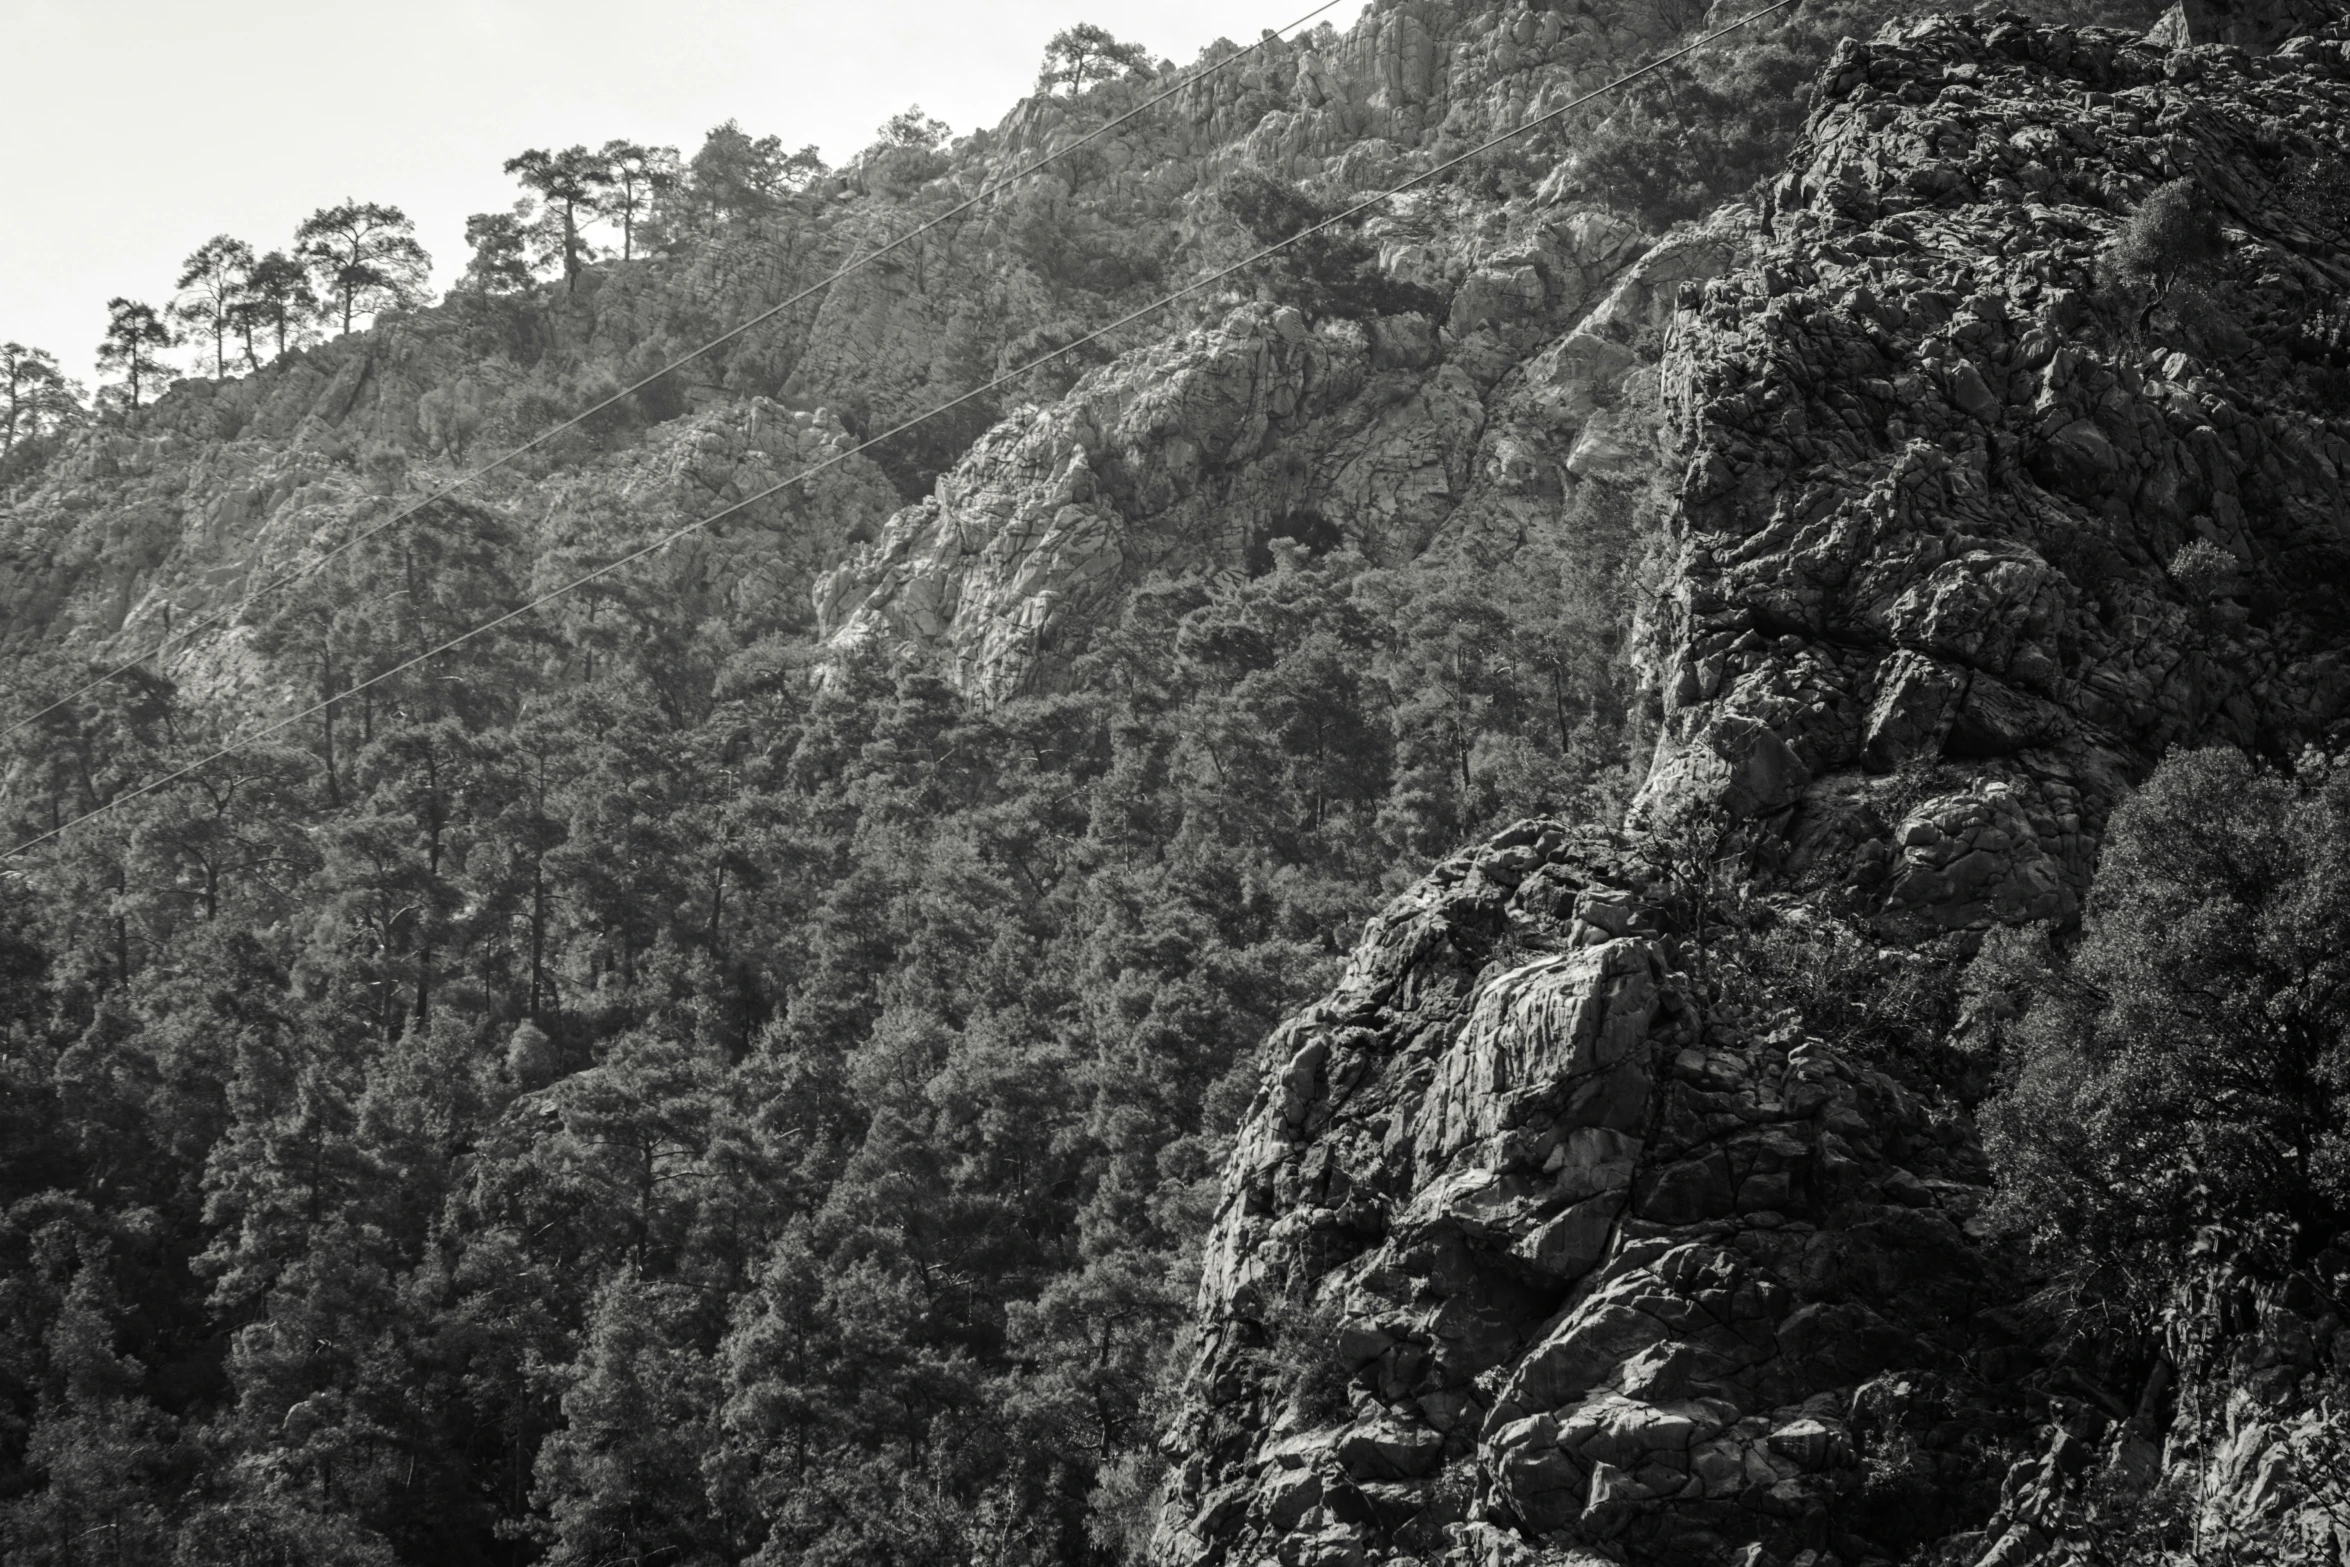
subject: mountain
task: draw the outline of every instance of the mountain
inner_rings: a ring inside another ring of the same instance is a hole
[[[486,454],[511,449],[746,320],[755,324],[470,492],[526,515],[549,511],[543,481],[575,508],[634,497],[690,466],[680,521],[703,501],[727,499],[739,450],[782,451],[758,426],[760,397],[861,438],[887,430],[1093,331],[1253,249],[1213,199],[1216,177],[1240,166],[1314,181],[1326,201],[1358,200],[1567,103],[1691,28],[1700,17],[1642,7],[1485,11],[1417,4],[1377,7],[1353,29],[1279,41],[1137,113],[1168,84],[1147,74],[1101,81],[1078,99],[1043,94],[952,147],[885,143],[766,211],[691,224],[673,256],[593,267],[540,307],[469,293],[223,382],[185,380],[129,431],[91,435],[16,494],[4,593],[12,635],[108,643],[135,631],[158,637],[165,603],[183,617],[228,603],[245,577],[193,580],[231,565],[261,575],[298,562],[318,527],[366,507],[371,488],[410,498],[451,481]],[[1384,262],[1451,293],[1484,258],[1612,271],[1632,236],[1540,237],[1529,200],[1482,201],[1448,181],[1369,225]],[[1050,407],[1079,372],[1191,323],[1216,331],[1251,280],[1241,279],[978,396],[846,468],[868,482],[876,465],[916,500],[975,438],[1024,401]],[[1569,130],[1606,112],[1598,103],[1514,143],[1474,171],[1489,187],[1528,183],[1550,170]],[[863,503],[815,525],[790,524],[828,566],[883,526],[891,507]],[[949,214],[938,228],[829,284],[851,258]],[[370,444],[395,450],[396,479],[356,473]],[[1426,368],[1433,343],[1385,348],[1396,369]],[[805,615],[804,568],[781,584],[787,621]],[[338,487],[303,497],[320,515],[297,525],[283,511],[305,484]],[[112,517],[137,538],[119,541],[87,518]],[[963,214],[963,202],[1006,180],[1010,189]],[[1064,160],[1022,173],[1110,125]],[[1201,65],[1238,53],[1220,42]],[[82,575],[103,554],[105,580]],[[762,532],[788,526],[758,512]]]
[[[643,257],[446,299],[23,446],[0,517],[0,814],[15,844],[0,896],[0,1554],[20,1561],[333,1562],[1832,1564],[2321,1559],[2350,1528],[2342,1332],[2350,1283],[2350,840],[2349,355],[2350,24],[2311,0],[1921,16],[1883,4],[1804,5],[1625,87],[1578,100],[1740,13],[1667,6],[1381,0],[1350,30],[1210,48],[1192,85],[1160,66],[1037,97],[951,144],[917,128],[757,202],[727,183],[731,123],[692,164]]]
[[[2341,147],[2345,45],[2301,35],[2273,54],[1999,20],[1923,20],[1838,49],[1795,157],[1750,222],[1750,244],[1677,314],[1659,373],[1673,485],[1663,533],[1672,556],[1640,656],[1662,724],[1629,841],[1533,821],[1452,858],[1375,919],[1337,988],[1278,1030],[1209,1237],[1198,1350],[1174,1438],[1179,1463],[1159,1560],[1347,1563],[1449,1549],[1479,1561],[2046,1560],[2080,1543],[2071,1476],[2111,1464],[2137,1499],[2165,1472],[2251,1560],[2281,1560],[2339,1523],[2339,1470],[2310,1476],[2292,1440],[2339,1411],[2305,1396],[2336,1311],[2276,1281],[2233,1343],[2175,1335],[2137,1365],[2104,1363],[2036,1317],[1978,1219],[1993,1193],[1963,1070],[1884,1058],[1848,1015],[1916,969],[1963,964],[1996,929],[2078,920],[2113,812],[2173,746],[2291,755],[2343,721],[2341,390],[2331,332],[2343,285],[2338,212],[2311,205],[2293,176]],[[2214,190],[2230,237],[2229,284],[2158,332],[2098,330],[2099,259],[2158,185],[2191,171]],[[1738,890],[1843,965],[1828,986],[1691,919],[1731,863]],[[2201,543],[2225,581],[2181,567]]]

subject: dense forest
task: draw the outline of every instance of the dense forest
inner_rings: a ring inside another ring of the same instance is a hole
[[[169,621],[92,615],[116,563],[93,555],[11,606],[0,761],[0,872],[0,1558],[16,1563],[1106,1563],[1144,1559],[1208,1223],[1274,1027],[1333,985],[1367,918],[1461,845],[1529,817],[1623,823],[1658,737],[1643,621],[1670,592],[1661,534],[1672,474],[1576,484],[1505,550],[1434,545],[1404,560],[1305,510],[1249,543],[1237,570],[1153,572],[1047,682],[981,695],[924,649],[820,641],[810,585],[1022,402],[1049,402],[1121,351],[1232,309],[1288,309],[1318,330],[1443,319],[1446,292],[1395,264],[1396,236],[1540,206],[1667,233],[1749,198],[1782,172],[1834,49],[1901,8],[1811,5],[1752,47],[1703,54],[1458,175],[1404,220],[1345,223],[1175,316],[1052,365],[748,516],[442,653],[433,650],[679,521],[617,474],[706,409],[777,397],[841,450],[1342,208],[1352,190],[1226,162],[1171,201],[1114,181],[1022,184],[975,224],[970,266],[1020,281],[994,320],[967,309],[921,375],[819,376],[755,332],[694,369],[647,373],[732,321],[725,283],[770,264],[794,277],[963,199],[990,146],[909,109],[846,169],[726,122],[693,157],[625,142],[517,155],[518,208],[473,218],[465,280],[433,303],[405,214],[359,201],[312,215],[281,251],[223,236],[191,256],[170,305],[115,300],[94,401],[39,351],[10,343],[1,484],[24,517],[90,515],[135,448],[260,440],[259,399],[362,340],[414,383],[409,418],[298,429],[310,550],[331,552],[165,659],[118,667]],[[1618,841],[1696,938],[1727,929],[1710,995],[1795,1011],[1919,1091],[1982,1112],[2008,1266],[2103,1299],[2071,1328],[2144,1349],[2202,1232],[2221,1223],[2305,1262],[2344,1216],[2339,771],[2324,761],[2183,752],[2114,821],[2088,919],[1939,948],[1926,978],[1728,886],[1714,840]],[[2111,271],[2113,330],[2211,282],[2212,221],[2152,213]],[[1055,40],[1039,99],[1103,119],[1179,74],[1094,27]],[[2213,1071],[2141,1045],[2188,1011]],[[2052,20],[2145,26],[2147,6],[2040,7]],[[2141,1178],[2149,1139],[2193,1142],[2190,1173]],[[526,441],[536,449],[470,489],[442,486]],[[247,744],[256,711],[307,715]],[[1915,1477],[1879,1466],[1879,1501]]]
[[[1087,1561],[1140,1549],[1159,1389],[1181,1335],[1197,1241],[1265,1031],[1328,982],[1368,909],[1464,836],[1537,811],[1605,818],[1624,806],[1629,757],[1623,604],[1634,497],[1596,492],[1501,585],[1462,557],[1384,570],[1301,526],[1231,589],[1169,579],[1136,596],[1070,690],[986,707],[881,651],[818,670],[803,601],[741,600],[696,556],[660,563],[383,683],[45,846],[7,880],[4,1552],[10,1561]],[[358,202],[307,221],[288,259],[226,238],[190,260],[192,300],[115,310],[118,384],[89,416],[34,356],[10,471],[23,486],[93,418],[134,419],[184,326],[210,370],[339,331],[355,291],[381,332],[437,333],[522,375],[485,409],[480,373],[423,398],[424,452],[349,451],[386,480],[347,525],[368,530],[435,481],[414,458],[475,459],[619,384],[591,357],[545,351],[603,212],[624,255],[675,269],[712,244],[788,246],[825,166],[726,124],[692,160],[626,146],[524,156],[511,166],[545,205],[472,220],[472,267],[450,301],[425,315],[404,214]],[[559,570],[633,545],[625,516],[589,516],[551,560],[488,506],[442,500],[251,611],[251,645],[321,695],[361,684],[497,613]],[[97,667],[71,649],[20,652],[4,771],[11,841],[43,833],[220,746],[244,717],[141,669],[22,723]],[[1320,216],[1292,185],[1231,184],[1231,249]],[[1290,296],[1362,310],[1359,242],[1267,279]],[[668,412],[655,385],[555,449],[574,464]],[[915,111],[892,120],[868,167],[936,157],[944,129]],[[1047,75],[1143,67],[1137,50],[1075,37]],[[355,253],[318,237],[373,218]],[[1065,248],[1028,217],[1017,244]]]
[[[1590,598],[1559,565],[1512,597],[1293,555],[1230,597],[1173,585],[1139,599],[1082,693],[975,711],[931,674],[856,664],[813,692],[785,646],[709,647],[726,628],[633,616],[594,683],[512,699],[545,650],[521,641],[471,670],[380,688],[337,738],[249,753],[71,843],[12,910],[8,1169],[13,1450],[50,1482],[11,1506],[12,1553],[57,1552],[102,1526],[142,1553],[173,1533],[229,1560],[387,1548],[408,1559],[769,1551],[776,1561],[1082,1558],[1090,1495],[1148,1449],[1151,1389],[1187,1304],[1186,1259],[1218,1174],[1218,1133],[1254,1089],[1254,1040],[1327,979],[1369,897],[1455,834],[1540,809],[1607,810],[1621,773],[1591,764],[1623,722],[1599,628],[1560,610]],[[18,736],[10,766],[48,796],[15,829],[76,809],[215,738],[168,688],[141,682]],[[397,659],[439,622],[335,606],[371,561],[272,630],[331,629],[352,658]],[[444,613],[497,598],[496,566],[418,533]],[[1475,685],[1453,679],[1466,637],[1481,644]]]

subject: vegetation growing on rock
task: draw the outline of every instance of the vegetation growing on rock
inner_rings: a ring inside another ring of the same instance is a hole
[[[843,170],[726,121],[691,158],[618,140],[514,159],[542,203],[474,219],[465,283],[427,308],[396,210],[352,201],[291,254],[212,242],[179,300],[214,370],[150,401],[162,317],[123,317],[134,390],[92,418],[37,353],[11,345],[0,643],[26,723],[0,740],[0,821],[16,844],[100,809],[0,878],[0,1553],[11,1562],[1393,1563],[1998,1561],[2288,1547],[2339,1508],[2343,1223],[2338,730],[2347,709],[2339,212],[2343,41],[2203,48],[2206,14],[1901,19],[1830,7],[1553,124],[1158,321],[1031,362],[1670,47],[1696,14],[1407,3],[1243,57],[1081,153],[819,290],[831,273],[1171,84],[1099,28],[1062,35],[1035,100],[968,138],[909,108]],[[447,639],[717,512],[721,523],[445,653]],[[275,715],[295,723],[140,793]],[[945,420],[861,442],[1000,378]],[[680,352],[809,293],[679,368]]]

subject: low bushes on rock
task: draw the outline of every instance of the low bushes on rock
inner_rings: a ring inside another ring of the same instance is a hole
[[[1987,1145],[2003,1176],[1998,1210],[2011,1227],[2068,1270],[2105,1269],[2125,1289],[2142,1277],[2150,1287],[2207,1232],[2232,1247],[2288,1254],[2315,1250],[2350,1216],[2350,772],[2315,764],[2294,775],[2268,770],[2232,750],[2175,753],[2114,816],[2080,944],[2068,965],[2039,973],[2026,1014],[2007,1030],[2007,1081],[1986,1110]]]

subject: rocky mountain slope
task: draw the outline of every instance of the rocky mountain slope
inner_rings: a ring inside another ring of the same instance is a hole
[[[300,352],[241,380],[181,382],[130,434],[96,432],[15,498],[0,529],[0,600],[13,643],[95,649],[143,641],[218,607],[375,512],[378,495],[408,501],[763,311],[808,296],[473,489],[537,550],[556,550],[597,509],[658,523],[757,487],[779,452],[779,419],[853,438],[894,427],[1245,253],[1212,196],[1218,176],[1243,165],[1310,180],[1332,200],[1378,189],[1566,102],[1704,20],[1699,9],[1611,3],[1485,8],[1396,0],[1372,7],[1352,29],[1273,40],[989,202],[833,285],[818,287],[835,268],[1123,116],[1163,89],[1168,75],[1101,82],[1077,100],[1042,94],[949,148],[878,146],[754,225],[725,229],[664,259],[592,268],[542,316],[495,300],[459,300]],[[814,574],[848,564],[822,595],[828,627],[869,619],[926,625],[946,583],[925,583],[901,609],[882,580],[935,524],[911,515],[889,525],[880,557],[849,564],[850,551],[881,534],[896,501],[919,497],[998,417],[1014,416],[984,449],[1049,485],[1075,434],[1021,435],[1034,421],[1119,420],[1101,406],[1023,414],[1023,397],[1050,408],[1079,372],[1138,348],[1115,381],[1155,380],[1193,363],[1197,414],[1154,403],[1158,434],[1204,419],[1201,437],[1230,442],[1252,416],[1319,426],[1280,462],[1328,461],[1346,496],[1399,515],[1376,524],[1402,550],[1431,530],[1430,483],[1467,490],[1467,460],[1373,449],[1440,358],[1428,328],[1397,326],[1376,346],[1359,332],[1321,345],[1310,407],[1271,410],[1308,370],[1291,325],[1225,319],[1246,288],[1203,296],[872,451],[826,479],[830,498],[764,509],[745,520],[800,563],[771,584],[779,624],[804,625]],[[1448,184],[1373,224],[1390,270],[1452,294],[1482,268],[1453,328],[1504,327],[1433,385],[1431,411],[1451,442],[1486,424],[1479,405],[1553,317],[1571,318],[1646,244],[1618,220],[1558,230],[1523,196],[1599,106],[1536,133],[1480,171],[1490,193]],[[1311,476],[1265,474],[1213,539],[1152,489],[1145,530],[1190,542],[1136,549],[1124,581],[1148,564],[1229,567],[1242,536],[1279,527]],[[990,609],[1029,617],[1032,642],[1053,618],[1015,595]],[[949,485],[956,497],[1005,485],[980,475]],[[1254,395],[1266,406],[1226,413],[1204,405]],[[1183,347],[1161,340],[1189,323],[1206,335]],[[1070,572],[1102,546],[1076,542]],[[1278,345],[1282,364],[1242,370]],[[1176,471],[1148,482],[1193,487]]]
[[[1673,559],[1646,644],[1662,725],[1632,841],[1533,822],[1452,859],[1373,922],[1338,989],[1279,1033],[1213,1228],[1158,1560],[1167,1562],[1702,1561],[2040,1560],[2065,1534],[2073,1477],[2106,1463],[2148,1480],[2161,1466],[2165,1386],[2084,1391],[1970,1228],[1988,1175],[1960,1098],[1829,1045],[1693,919],[1730,849],[1744,890],[1796,920],[1837,922],[1892,965],[1960,962],[1987,930],[2076,914],[2107,814],[2167,746],[2217,741],[2278,754],[2331,734],[2344,713],[2345,408],[2329,334],[2341,293],[2340,210],[2299,197],[2295,179],[2350,135],[2350,51],[2304,34],[2269,55],[2179,41],[2180,19],[2151,41],[2000,20],[1927,20],[1838,53],[1799,153],[1730,266],[1682,295],[1662,365]],[[2271,1560],[2300,1548],[2304,1501],[2277,1445],[2334,1321],[2305,1300],[2226,1344],[2176,1348],[2191,1389],[2167,1435],[2212,1527],[2262,1525]],[[2115,325],[2096,263],[2156,184],[2192,172],[2225,208],[2225,281],[2198,305]]]
[[[704,733],[710,856],[686,888],[546,897],[548,846],[592,826],[672,831],[659,806],[625,804],[665,742],[647,737],[568,824],[502,804],[515,890],[445,898],[442,951],[327,905],[311,951],[413,963],[416,1002],[371,978],[390,1041],[465,940],[530,968],[526,1010],[468,979],[435,1028],[482,1059],[484,1144],[538,1149],[539,1110],[595,1088],[649,1028],[694,1014],[678,1057],[772,1112],[783,1240],[733,1216],[701,1225],[752,1257],[673,1328],[678,1408],[734,1399],[662,1500],[706,1559],[741,1559],[802,1497],[808,1425],[869,1367],[801,1386],[794,1354],[863,1310],[862,1271],[919,1227],[823,1193],[926,1142],[1024,1122],[988,1098],[1031,1022],[1100,1006],[1039,1068],[1115,1076],[1103,1031],[1208,1037],[1231,1020],[1185,958],[1208,938],[1141,920],[1140,956],[1033,984],[1005,935],[970,1003],[907,910],[943,904],[920,833],[953,787],[987,832],[956,848],[956,876],[1019,891],[955,915],[953,942],[1039,915],[1115,836],[1147,840],[1183,735],[1146,754],[1062,735],[1052,709],[1152,593],[1214,608],[1293,558],[1508,574],[1605,507],[1638,523],[1601,616],[1631,635],[1640,789],[1624,822],[1526,822],[1448,858],[1372,919],[1331,992],[1275,1031],[1208,1224],[1148,1550],[1162,1564],[1998,1563],[2059,1559],[2159,1486],[2194,1495],[2198,1522],[2287,1560],[2327,1523],[2299,1466],[2343,1324],[2319,1295],[2211,1273],[2151,1365],[2072,1331],[1984,1216],[1993,1174],[1974,1116],[2002,1006],[2000,950],[2075,928],[2113,812],[2171,747],[2217,743],[2287,760],[2350,718],[2350,360],[2344,330],[2350,46],[2331,11],[2195,3],[2141,35],[1992,15],[1907,21],[1828,60],[1783,178],[1675,227],[1582,199],[1603,105],[1366,224],[1381,276],[1432,291],[1437,312],[1311,311],[1251,279],[749,509],[627,586],[635,604],[710,606],[675,622],[583,598],[526,651],[543,695],[592,710],[598,651],[674,633],[699,690],[648,704],[682,732],[739,683],[757,698]],[[515,462],[414,530],[515,596],[776,483],[1243,253],[1213,184],[1245,166],[1343,201],[1543,113],[1712,20],[1695,6],[1381,0],[1352,31],[1281,44]],[[246,595],[435,487],[1135,103],[1151,83],[1121,80],[1075,100],[1041,96],[953,148],[883,148],[807,191],[786,220],[595,273],[526,311],[478,298],[392,320],[76,438],[0,517],[0,645],[44,688],[220,608],[236,622],[164,661],[179,697],[220,721],[336,680],[288,650],[301,613],[372,649],[389,590],[281,612]],[[980,1364],[1025,1399],[1055,1311],[1083,1317],[1115,1227],[993,1145],[967,1164],[1020,1191],[1020,1244],[1065,1248],[1003,1287],[903,1313],[923,1373]],[[1038,1163],[1117,1144],[1082,1201],[1176,1250],[1213,1095],[1188,1081],[1146,1136],[1066,1106]],[[825,1437],[916,1497],[948,1494],[1007,1539],[1017,1481],[921,1470],[967,1393]],[[525,1502],[526,1481],[645,1517],[614,1463],[590,1485],[500,1441],[497,1527],[619,1550],[587,1504]],[[2180,178],[2219,208],[2223,254],[2150,290],[2112,265],[2133,216]],[[855,758],[875,774],[818,812],[829,829],[905,789],[886,824],[760,861],[761,810],[730,816],[730,790],[819,791]],[[763,991],[721,934],[806,876],[824,943]],[[1063,1537],[1098,1541],[1126,1417],[1097,1416],[1099,1470],[1054,1470]],[[612,1425],[530,1393],[513,1417],[580,1473]],[[579,1307],[524,1358],[616,1405]],[[1253,999],[1318,949],[1288,928],[1225,963]],[[1194,878],[1255,910],[1294,865],[1234,853]],[[443,871],[440,779],[351,838],[371,852],[417,821]],[[1033,776],[938,781],[965,746],[1035,752]],[[125,926],[128,878],[89,871],[59,904]],[[840,710],[893,664],[912,672],[883,732]],[[741,1169],[672,1130],[645,1145],[725,1190]],[[327,728],[324,807],[287,810],[285,865],[343,803]],[[1023,741],[935,741],[972,714],[1018,710]],[[618,1323],[648,1256],[643,1239],[598,1285]],[[864,916],[883,903],[921,936],[901,969]],[[691,858],[627,841],[558,875]],[[1070,923],[1159,898],[1139,869]],[[325,1391],[253,1415],[265,1453]],[[420,572],[397,541],[371,567],[417,600]],[[252,904],[264,945],[299,901],[270,886]],[[1111,1301],[1155,1321],[1139,1262]],[[495,597],[452,566],[449,613]],[[1068,1446],[1034,1411],[1020,1455]],[[589,1005],[542,1006],[542,966]],[[778,670],[845,672],[813,699]],[[70,773],[33,738],[21,777]],[[659,933],[612,933],[658,902]],[[540,962],[564,916],[574,953]]]
[[[1702,229],[1655,246],[1607,215],[1581,214],[1480,251],[1441,327],[1414,316],[1308,324],[1295,308],[1248,310],[1095,374],[1055,407],[1023,414],[993,431],[939,484],[935,497],[892,518],[879,539],[828,575],[819,588],[820,623],[836,647],[877,638],[937,650],[968,688],[1001,697],[1053,676],[1133,586],[1153,570],[1238,575],[1269,540],[1327,533],[1382,565],[1412,561],[1439,541],[1498,560],[1583,484],[1645,478],[1647,420],[1659,383],[1639,348],[1654,344],[1680,285],[1714,275],[1731,253],[1723,235]]]

